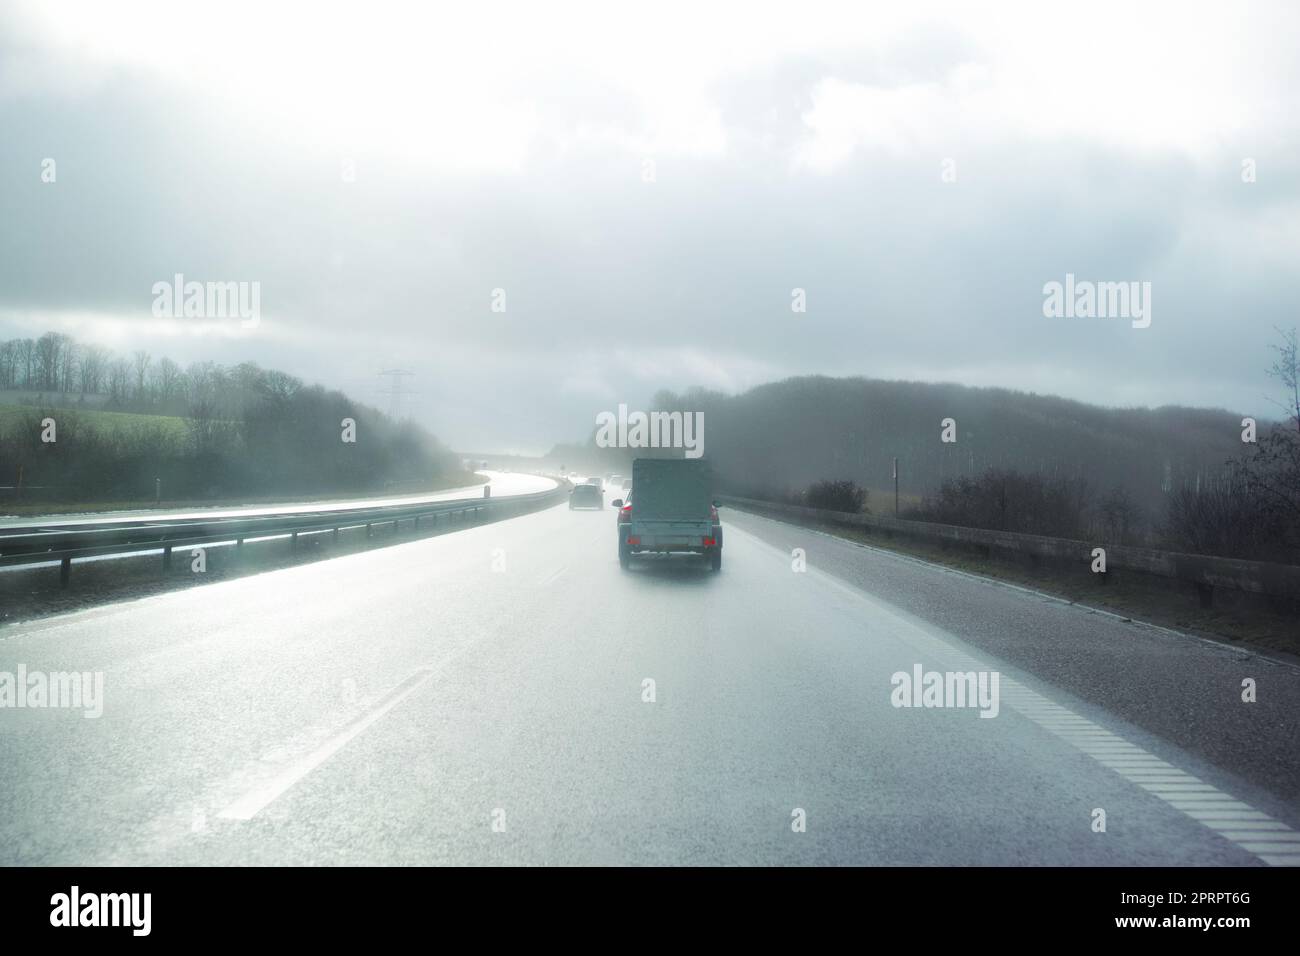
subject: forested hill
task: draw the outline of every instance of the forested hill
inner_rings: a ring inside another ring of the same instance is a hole
[[[365,494],[439,487],[465,479],[460,461],[423,428],[409,422],[398,422],[340,392],[305,383],[291,375],[245,363],[230,367],[202,361],[185,367],[139,350],[126,357],[98,347],[84,347],[67,336],[51,333],[38,339],[0,342],[0,504],[135,502],[159,494],[171,501]]]
[[[656,397],[655,408],[705,412],[705,450],[723,482],[737,490],[776,490],[803,487],[820,478],[852,478],[871,490],[892,488],[891,458],[899,457],[901,492],[915,496],[934,491],[944,479],[1002,468],[1084,480],[1098,492],[1122,485],[1144,508],[1158,508],[1168,490],[1223,480],[1228,469],[1224,462],[1241,454],[1241,414],[1173,406],[1151,409],[1111,409],[1055,397],[998,388],[815,376],[770,383],[735,396],[697,390],[678,396],[665,392]],[[956,420],[956,442],[941,442],[942,419]]]

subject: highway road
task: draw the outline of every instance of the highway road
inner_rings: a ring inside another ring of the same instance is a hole
[[[842,864],[1289,865],[1300,861],[1300,805],[1295,792],[1297,667],[1163,632],[726,509],[725,562],[719,574],[690,559],[643,561],[624,573],[616,561],[613,513],[557,508],[455,533],[12,626],[0,633],[0,672],[103,672],[103,716],[87,719],[79,709],[0,708],[0,864]],[[893,674],[924,670],[999,673],[997,716],[969,707],[894,707]],[[1186,729],[1190,710],[1253,741],[1221,752]],[[1239,701],[1241,677],[1258,678],[1259,702]],[[1219,690],[1191,693],[1178,668]]]

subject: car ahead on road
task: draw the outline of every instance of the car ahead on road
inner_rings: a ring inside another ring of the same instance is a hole
[[[688,553],[706,555],[714,572],[720,570],[723,538],[716,504],[711,495],[712,475],[708,464],[703,459],[636,459],[633,464],[632,489],[625,499],[614,499],[613,506],[619,509],[617,518],[619,563],[626,570],[634,554],[657,553],[663,554]]]
[[[594,486],[603,493],[603,485],[601,479],[598,477],[591,477],[586,480],[585,484]]]
[[[633,478],[626,478],[621,481],[621,489],[626,492],[630,492],[633,486]]]
[[[600,489],[596,485],[585,483],[574,486],[570,493],[569,504],[569,509],[585,508],[604,509],[604,499]]]

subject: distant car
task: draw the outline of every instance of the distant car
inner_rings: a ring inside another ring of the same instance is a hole
[[[620,489],[622,486],[623,476],[616,474],[612,474],[606,479],[606,483],[611,487],[615,489]]]
[[[622,491],[631,491],[633,484],[632,478],[627,478],[622,480],[621,486]]]
[[[596,486],[590,483],[575,485],[570,494],[569,509],[585,508],[604,509],[604,499],[600,489]]]
[[[589,477],[585,483],[585,484],[594,486],[603,493],[603,487],[601,479],[598,477]]]

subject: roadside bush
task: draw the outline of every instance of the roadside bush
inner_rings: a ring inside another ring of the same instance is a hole
[[[905,518],[978,528],[1058,537],[1079,538],[1085,531],[1089,494],[1086,482],[1079,479],[1068,479],[1021,473],[1013,470],[990,469],[978,477],[962,477],[945,481],[937,492],[923,499],[922,503],[904,514]]]
[[[1127,489],[1122,486],[1117,485],[1099,501],[1096,507],[1093,525],[1093,536],[1112,544],[1134,544],[1140,542],[1144,523],[1142,509],[1136,505]]]
[[[868,492],[852,480],[824,480],[811,484],[804,495],[804,505],[813,508],[852,513],[861,513],[866,510]]]
[[[1240,481],[1225,486],[1202,489],[1184,488],[1171,492],[1163,534],[1166,546],[1172,550],[1191,553],[1254,559],[1278,559],[1281,555],[1275,527],[1269,521],[1268,510],[1259,496],[1251,493],[1246,482]]]

